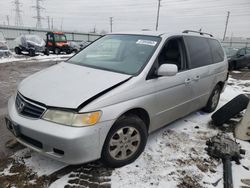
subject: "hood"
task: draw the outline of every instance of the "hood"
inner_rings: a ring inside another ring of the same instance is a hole
[[[23,96],[35,101],[45,104],[47,106],[55,107],[70,108],[75,109],[83,103],[92,98],[96,98],[96,94],[97,95],[107,90],[131,77],[130,75],[123,74],[102,70],[76,65],[68,63],[61,63],[44,70],[37,73],[23,80],[19,86],[18,90]]]

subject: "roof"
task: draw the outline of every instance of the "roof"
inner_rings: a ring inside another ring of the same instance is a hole
[[[60,34],[65,34],[63,32],[51,31],[47,32],[47,33]]]
[[[124,34],[139,35],[156,36],[162,36],[166,37],[170,36],[179,35],[185,36],[183,35],[191,36],[195,36],[209,38],[215,38],[213,37],[212,37],[206,34],[202,35],[201,35],[197,33],[190,32],[188,33],[178,32],[174,33],[172,32],[156,31],[128,31],[126,32],[121,32],[107,33],[110,34]]]
[[[162,36],[160,35],[165,34],[165,32],[155,31],[128,31],[124,32],[120,32],[108,33],[109,34],[127,34],[140,35],[155,36]]]

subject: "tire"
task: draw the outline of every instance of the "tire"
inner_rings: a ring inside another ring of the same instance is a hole
[[[229,64],[229,71],[237,70],[236,63],[235,61],[231,62]]]
[[[116,122],[110,130],[107,136],[103,147],[101,156],[101,160],[106,166],[114,168],[123,166],[133,162],[138,158],[143,151],[145,147],[147,140],[148,135],[146,125],[138,116],[134,115],[130,115],[128,116],[124,116],[116,121]],[[112,140],[114,144],[111,145]],[[132,138],[135,141],[131,141]],[[113,150],[113,155],[112,153]]]
[[[249,102],[249,98],[245,95],[243,94],[241,94],[236,97],[223,106],[213,114],[211,118],[212,118],[214,125],[219,126],[226,122],[227,121],[231,118],[238,114],[240,112],[247,108],[248,102]]]
[[[15,47],[15,49],[14,49],[16,54],[20,55],[21,53],[21,49],[19,47]]]
[[[216,108],[219,102],[221,90],[221,87],[218,85],[216,85],[211,94],[208,100],[206,107],[203,108],[203,111],[209,113],[213,112]]]
[[[35,50],[31,49],[29,49],[28,53],[29,51],[29,56],[31,57],[35,56]]]
[[[69,48],[67,51],[66,49],[66,54],[71,54],[72,52]]]
[[[55,48],[54,53],[57,55],[59,55],[61,51],[60,50],[59,48]]]
[[[45,49],[44,54],[45,55],[49,56],[49,52],[50,53],[48,49]]]

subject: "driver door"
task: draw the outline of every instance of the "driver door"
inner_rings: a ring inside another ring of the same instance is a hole
[[[187,68],[186,50],[184,44],[182,37],[177,37],[171,39],[167,41],[165,45],[162,49],[156,61],[154,66],[151,70],[147,81],[152,83],[155,88],[155,96],[156,100],[155,115],[152,121],[152,129],[154,130],[159,128],[173,121],[190,113],[191,109],[190,107],[192,98],[191,77],[190,72]],[[160,77],[156,76],[152,76],[161,64],[176,64],[178,68],[178,73],[174,76],[162,76]]]

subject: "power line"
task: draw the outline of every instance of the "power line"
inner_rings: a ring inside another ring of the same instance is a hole
[[[15,9],[15,25],[18,26],[22,26],[23,24],[22,20],[21,13],[22,12],[20,8],[21,4],[19,1],[20,0],[15,0],[14,3],[15,7],[14,11]]]
[[[36,13],[37,15],[32,18],[35,18],[37,20],[36,27],[38,28],[42,28],[42,21],[41,23],[42,19],[44,19],[41,15],[41,10],[44,9],[40,4],[41,1],[44,1],[42,0],[36,0],[36,6],[31,6],[36,9]]]
[[[156,32],[158,30],[159,16],[160,8],[161,4],[161,0],[158,0],[158,4],[157,13],[156,28]]]
[[[230,15],[230,11],[227,12],[227,17],[226,22],[225,29],[223,37],[223,41],[224,41],[226,34],[227,30],[228,22]]]

